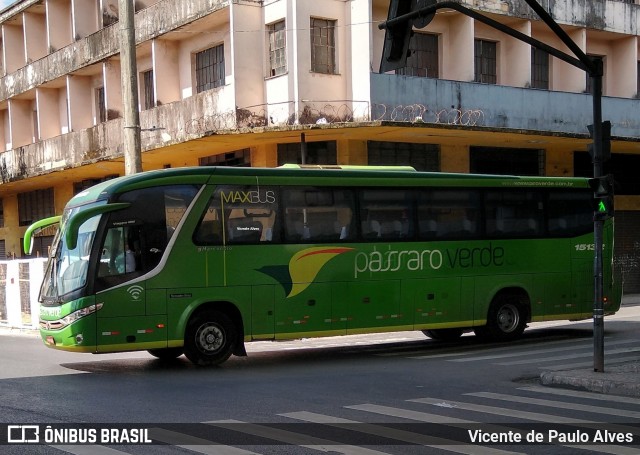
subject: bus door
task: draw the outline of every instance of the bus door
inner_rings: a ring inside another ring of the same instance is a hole
[[[136,279],[144,272],[144,260],[140,251],[144,246],[142,226],[132,220],[124,224],[117,222],[108,227],[101,250],[96,282],[96,303],[103,306],[97,313],[97,352],[108,352],[117,347],[118,350],[127,349],[126,345],[131,345],[131,349],[146,348],[139,343],[148,344],[148,348],[160,348],[167,343],[166,314],[149,314],[147,304],[146,281]]]

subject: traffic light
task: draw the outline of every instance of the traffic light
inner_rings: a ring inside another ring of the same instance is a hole
[[[409,54],[409,44],[411,39],[413,27],[421,28],[425,27],[434,18],[435,11],[427,15],[420,15],[414,18],[401,21],[392,25],[386,25],[385,30],[385,37],[382,57],[380,67],[380,73],[383,73],[405,67],[407,58]],[[410,13],[436,4],[436,0],[391,0],[388,11],[387,22]]]
[[[386,28],[382,60],[381,58],[380,73],[394,70],[406,66],[406,60],[408,56],[410,39],[412,34],[412,21],[408,20]],[[411,12],[415,2],[414,0],[391,0],[389,7],[387,20],[391,20]]]
[[[589,183],[594,192],[594,220],[605,220],[614,217],[614,179],[612,173],[604,176],[590,179]]]
[[[602,157],[601,155],[602,162],[609,161],[611,154],[611,121],[604,121],[601,123],[602,139]],[[590,143],[588,146],[588,150],[593,162],[594,160],[594,144]],[[593,138],[593,123],[587,126],[589,131],[590,137]]]

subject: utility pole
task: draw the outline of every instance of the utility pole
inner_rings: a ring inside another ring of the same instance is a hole
[[[122,94],[124,113],[123,139],[125,166],[125,175],[131,175],[142,171],[140,125],[138,103],[138,92],[135,37],[133,0],[119,0],[120,46],[121,68]]]

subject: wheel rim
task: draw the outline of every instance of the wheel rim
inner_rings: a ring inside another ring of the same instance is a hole
[[[510,333],[514,331],[519,325],[520,321],[520,313],[515,305],[511,304],[506,304],[501,307],[498,312],[497,317],[497,324],[500,330],[504,333]]]
[[[212,323],[201,325],[196,334],[196,344],[202,353],[209,355],[213,354],[220,350],[224,346],[225,340],[225,334],[221,327]]]

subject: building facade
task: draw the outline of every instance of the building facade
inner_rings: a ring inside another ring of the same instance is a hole
[[[386,18],[390,0],[135,0],[135,36],[143,170],[196,165],[273,166],[301,161],[303,144],[306,164],[407,164],[426,171],[592,176],[593,168],[587,150],[592,113],[591,81],[583,71],[458,12],[440,9],[428,26],[414,31],[406,66],[393,72],[379,73],[385,32],[377,27]],[[30,222],[59,213],[72,195],[95,183],[124,173],[123,142],[123,113],[118,12],[118,0],[20,0],[0,12],[0,258],[24,257],[20,241]],[[634,173],[640,166],[640,5],[631,0],[565,0],[540,2],[585,53],[602,59],[604,67],[603,119],[612,122],[612,158],[604,169],[616,176],[617,259],[623,269],[626,292],[640,291],[640,243],[635,235],[640,229],[640,184]],[[462,0],[462,4],[508,26],[563,51],[570,52],[523,0]],[[35,255],[44,255],[54,233],[45,231],[37,238]]]

